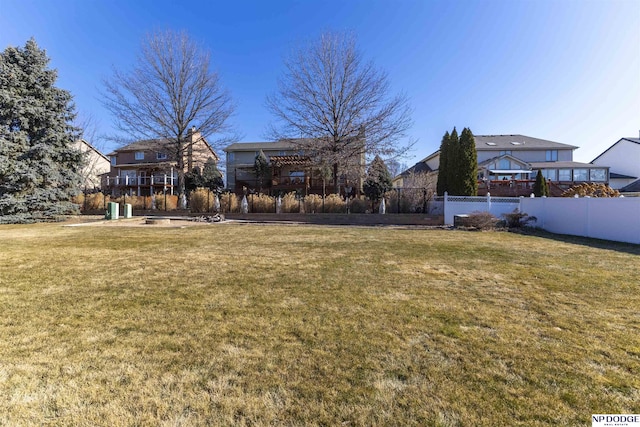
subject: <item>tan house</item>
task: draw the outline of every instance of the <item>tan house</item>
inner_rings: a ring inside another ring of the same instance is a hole
[[[82,188],[84,191],[89,190],[93,190],[99,188],[101,184],[102,177],[106,175],[110,170],[110,162],[108,157],[103,154],[96,148],[84,139],[79,139],[74,143],[77,150],[83,153],[85,162],[81,174],[83,182],[82,183]]]
[[[102,182],[103,187],[112,194],[126,194],[143,196],[165,192],[172,194],[177,191],[178,181],[177,159],[173,140],[167,139],[154,139],[137,141],[122,147],[109,154],[110,160],[110,172],[104,178]],[[185,144],[184,167],[185,173],[196,167],[203,169],[204,165],[209,158],[213,158],[217,163],[219,159],[212,147],[200,133],[193,128],[188,131]]]
[[[565,190],[577,184],[588,182],[609,184],[609,167],[573,161],[573,151],[579,147],[522,135],[474,135],[478,162],[478,195],[484,195],[488,192],[495,196],[527,196],[531,194],[539,170],[550,184],[551,195],[558,196]],[[401,186],[406,179],[407,173],[412,169],[438,173],[440,152],[438,151],[425,158],[396,178],[396,185]]]

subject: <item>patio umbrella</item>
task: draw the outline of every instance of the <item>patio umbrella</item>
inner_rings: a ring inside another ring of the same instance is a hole
[[[214,210],[217,212],[221,211],[220,210],[220,200],[218,194],[216,193],[214,200]]]

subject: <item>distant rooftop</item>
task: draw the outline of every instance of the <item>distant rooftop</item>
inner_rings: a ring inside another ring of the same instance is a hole
[[[477,150],[485,151],[488,150],[504,150],[557,149],[577,149],[577,146],[570,145],[542,139],[516,134],[514,135],[474,135]]]

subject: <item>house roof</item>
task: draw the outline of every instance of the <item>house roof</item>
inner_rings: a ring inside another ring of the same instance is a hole
[[[136,141],[132,143],[126,145],[115,150],[108,155],[114,155],[119,152],[132,151],[157,150],[163,145],[171,142],[171,139],[163,138],[161,139],[152,139]]]
[[[613,144],[599,155],[597,157],[593,159],[591,163],[595,162],[595,161],[618,144],[623,141],[626,141],[631,142],[636,144],[640,144],[640,138],[634,138],[628,137],[626,138],[622,138]]]
[[[228,152],[248,151],[269,150],[292,150],[296,148],[295,145],[288,141],[277,141],[273,142],[240,142],[234,143],[226,147],[223,151]]]
[[[640,192],[640,178],[624,187],[623,187],[618,191],[623,192]]]
[[[143,151],[154,151],[158,152],[163,150],[163,146],[176,140],[173,138],[159,138],[157,139],[149,139],[136,141],[121,147],[108,154],[109,157],[117,154],[120,152]],[[209,149],[217,161],[219,158],[209,143],[202,136],[197,142],[202,141]]]
[[[626,175],[625,174],[621,174],[613,172],[610,172],[610,179],[636,179],[639,177]]]
[[[426,161],[428,157],[416,163],[411,167],[400,173],[395,179],[399,177],[405,177],[414,174],[425,173],[433,171],[428,165]]]
[[[602,166],[597,166],[590,163],[585,163],[569,161],[561,161],[557,162],[530,162],[532,169],[547,169],[570,168],[601,168],[608,169],[608,167]]]
[[[474,135],[476,146],[476,150],[482,151],[499,150],[524,150],[559,149],[577,149],[577,146],[570,145],[542,139],[516,134],[512,135]]]
[[[91,144],[87,141],[84,139],[82,138],[78,140],[80,144],[84,144],[85,145],[90,149],[103,158],[105,159],[103,160],[109,161],[108,157],[106,156]]]

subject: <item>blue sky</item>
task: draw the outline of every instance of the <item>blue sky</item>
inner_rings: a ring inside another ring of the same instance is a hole
[[[374,0],[175,1],[151,0],[0,0],[0,48],[23,45],[32,36],[51,58],[51,66],[59,71],[58,86],[71,91],[80,114],[93,116],[102,132],[111,132],[111,117],[98,101],[102,78],[110,76],[113,68],[128,69],[146,32],[161,29],[187,30],[191,36],[211,49],[212,61],[238,106],[233,122],[245,141],[263,141],[266,128],[272,119],[264,106],[265,96],[275,90],[284,55],[299,42],[317,37],[323,30],[351,30],[357,35],[363,56],[388,73],[393,91],[407,93],[414,109],[412,135],[418,141],[406,162],[410,165],[437,149],[444,131],[469,127],[476,134],[522,134],[582,147],[575,152],[574,160],[589,162],[621,137],[638,137],[640,129],[640,0],[488,0],[482,1]]]

